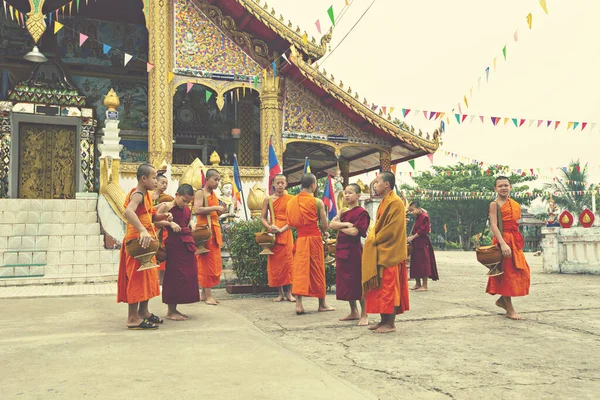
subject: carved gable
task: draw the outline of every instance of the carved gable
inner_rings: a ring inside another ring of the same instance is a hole
[[[179,74],[197,76],[206,76],[212,74],[219,74],[236,77],[241,75],[246,77],[258,75],[261,71],[261,67],[216,25],[210,20],[195,2],[188,0],[175,0],[175,72]],[[208,4],[202,7],[210,7]]]

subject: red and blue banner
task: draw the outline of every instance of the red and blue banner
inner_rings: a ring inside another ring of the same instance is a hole
[[[337,207],[335,198],[335,194],[332,179],[328,173],[327,181],[325,186],[324,193],[322,200],[324,204],[327,209],[328,219],[330,220],[334,218],[337,214]]]
[[[233,175],[234,180],[233,185],[232,198],[237,202],[241,202],[241,198],[242,186],[239,171],[238,163],[236,154],[234,154],[233,173],[234,177]]]
[[[274,191],[273,185],[272,183],[275,176],[282,173],[282,169],[277,159],[276,154],[270,138],[269,143],[269,159],[268,157],[269,165],[269,194],[272,195]]]

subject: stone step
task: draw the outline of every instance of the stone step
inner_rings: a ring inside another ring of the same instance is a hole
[[[52,251],[64,249],[66,250],[89,249],[93,249],[102,248],[104,244],[104,238],[100,235],[81,236],[69,235],[62,236],[27,236],[5,237],[0,237],[0,251],[11,251],[25,249],[31,249],[31,251]]]
[[[89,212],[96,211],[97,203],[97,199],[93,198],[91,199],[86,199],[66,200],[62,199],[50,200],[46,199],[42,200],[36,199],[0,199],[0,212],[5,212],[14,213],[20,211],[33,211],[38,212],[47,211],[70,212]]]
[[[118,263],[120,254],[117,250],[96,249],[98,250],[83,250],[65,251],[65,250],[42,252],[33,252],[29,251],[9,252],[0,253],[0,266],[25,266],[34,264],[39,265],[53,265],[70,264],[74,265],[87,264],[111,264]]]
[[[0,267],[0,279],[31,277],[41,277],[45,276],[45,266],[32,264],[27,266],[4,266]]]
[[[118,272],[118,264],[64,264],[52,266],[48,265],[10,266],[0,267],[0,282],[17,278],[23,278],[42,277],[55,280],[47,283],[56,283],[69,282],[71,278],[86,278],[89,280],[116,280]]]
[[[10,211],[6,211],[0,212],[0,226],[4,227],[5,225],[12,224],[53,224],[76,223],[93,223],[97,222],[97,214],[95,210],[89,211],[84,211],[67,210],[63,211],[18,211],[14,212]]]
[[[12,237],[25,236],[29,237],[44,236],[55,236],[74,235],[81,236],[100,235],[100,225],[96,220],[95,222],[48,224],[43,223],[23,224],[8,224],[0,225],[0,237]]]

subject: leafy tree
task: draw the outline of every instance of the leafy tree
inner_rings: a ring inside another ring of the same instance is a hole
[[[499,175],[507,176],[511,182],[513,187],[512,192],[521,192],[526,191],[530,188],[525,185],[519,185],[524,182],[534,180],[534,176],[523,176],[515,174],[504,174],[509,169],[503,165],[491,166],[484,171],[480,165],[459,163],[458,165],[442,167],[434,166],[434,174],[426,173],[413,179],[417,187],[404,186],[403,189],[413,189],[414,193],[409,193],[409,201],[417,200],[429,213],[433,234],[445,236],[447,241],[458,242],[463,250],[469,250],[472,245],[471,238],[482,230],[487,219],[489,204],[492,199],[495,177]],[[462,192],[458,199],[441,201],[430,195],[432,190],[446,192]],[[483,192],[490,193],[490,199],[470,199],[469,195],[474,192]],[[529,204],[530,200],[517,198],[515,200],[522,204]],[[447,228],[447,233],[443,231],[445,224]]]
[[[558,180],[552,183],[548,183],[544,185],[544,191],[553,193],[552,197],[556,205],[563,209],[579,214],[585,207],[592,209],[593,196],[589,191],[598,187],[587,183],[588,176],[587,173],[587,164],[582,167],[579,160],[571,162],[568,168],[561,169],[561,175]],[[543,198],[548,201],[549,195],[547,195]]]

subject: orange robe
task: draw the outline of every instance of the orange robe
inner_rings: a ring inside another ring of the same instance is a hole
[[[324,248],[321,231],[318,226],[318,215],[315,197],[305,192],[300,193],[288,201],[286,213],[288,224],[296,229],[298,233],[295,252],[293,256],[292,269],[292,293],[296,295],[321,298],[326,298],[326,288],[324,254]]]
[[[211,288],[219,284],[222,270],[222,260],[221,255],[222,237],[221,228],[217,211],[210,213],[212,234],[205,246],[210,252],[202,254],[196,255],[198,270],[198,282],[200,287],[205,288]],[[214,191],[208,196],[204,193],[206,200],[207,207],[219,206],[219,200]],[[200,226],[204,226],[208,224],[207,215],[196,215],[197,223],[196,227]]]
[[[129,223],[127,223],[126,234],[121,247],[118,280],[117,301],[132,304],[141,302],[160,295],[160,290],[158,278],[158,273],[156,268],[140,271],[137,269],[142,265],[140,261],[133,258],[125,251],[125,246],[128,241],[138,239],[141,234]],[[152,225],[152,216],[157,213],[152,204],[151,195],[147,192],[144,197],[144,202],[137,207],[136,214],[143,225],[151,235],[155,235]],[[125,201],[124,206],[126,208],[130,201],[130,197],[138,189],[136,188],[131,190]]]
[[[392,191],[383,199],[378,209],[375,226],[371,230],[364,244],[362,260],[362,279],[367,313],[392,314],[400,314],[409,309],[408,279],[405,261],[407,257],[406,216],[405,206],[401,199]]]
[[[523,250],[523,238],[518,228],[519,226],[517,222],[521,217],[521,207],[516,201],[509,199],[501,208],[503,228],[503,237],[512,252],[512,257],[508,258],[504,257],[502,264],[504,273],[499,276],[489,277],[486,292],[493,295],[497,294],[502,296],[513,297],[524,296],[529,294],[530,282],[530,268],[525,258]],[[492,243],[497,244],[496,237]]]
[[[270,287],[278,287],[291,284],[292,280],[293,244],[293,238],[292,231],[288,229],[287,231],[276,235],[276,240],[275,245],[270,249],[274,254],[269,256],[267,261],[268,281]],[[274,225],[281,228],[287,225],[287,208],[288,202],[294,197],[288,194],[285,194],[273,201],[274,220]]]
[[[162,203],[169,202],[173,201],[175,199],[173,197],[164,193],[162,193],[155,202],[154,206],[156,206]],[[168,236],[168,231],[166,228],[162,230],[162,241],[161,245],[164,249],[165,247],[166,240]],[[160,271],[164,271],[166,268],[166,260],[161,263],[160,262],[160,267],[157,269]],[[158,228],[157,231],[158,233]]]

